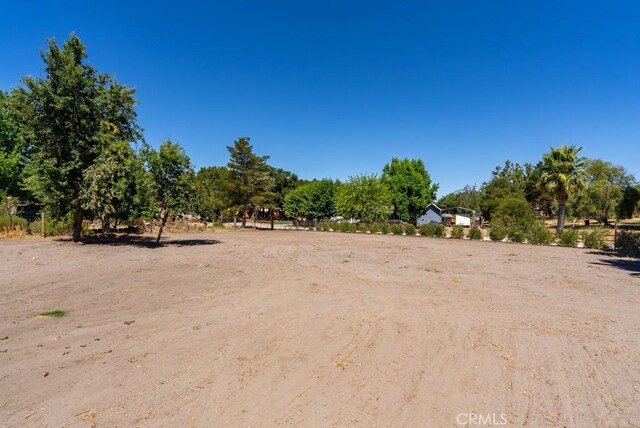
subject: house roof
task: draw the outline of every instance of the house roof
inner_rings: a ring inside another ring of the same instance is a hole
[[[430,203],[426,208],[425,210],[426,212],[429,208],[430,207],[434,207],[436,211],[440,214],[442,210],[434,203]]]

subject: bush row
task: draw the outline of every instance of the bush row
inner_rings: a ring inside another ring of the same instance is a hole
[[[316,230],[323,231],[332,231],[350,233],[376,233],[413,236],[416,235],[440,238],[446,237],[445,225],[440,224],[429,224],[421,225],[417,228],[411,224],[401,224],[397,223],[393,224],[383,223],[359,223],[337,222],[322,222],[317,225]],[[480,228],[476,227],[471,227],[466,235],[469,239],[478,240],[482,240],[482,232]],[[465,237],[465,229],[461,226],[453,226],[451,234],[451,238],[462,239]]]

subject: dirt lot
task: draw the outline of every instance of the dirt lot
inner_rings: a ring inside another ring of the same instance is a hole
[[[0,241],[0,420],[7,426],[406,426],[451,426],[482,423],[540,426],[640,426],[640,262],[577,249],[410,237],[303,232],[244,231],[167,237],[185,242],[154,249],[132,243],[124,245],[84,244],[35,239]],[[59,309],[69,311],[63,318],[37,318],[39,313]]]

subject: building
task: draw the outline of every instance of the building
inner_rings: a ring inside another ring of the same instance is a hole
[[[430,224],[434,223],[437,224],[441,224],[443,219],[442,218],[442,210],[438,206],[432,203],[426,207],[425,212],[422,216],[418,217],[416,221],[417,226],[425,224]]]

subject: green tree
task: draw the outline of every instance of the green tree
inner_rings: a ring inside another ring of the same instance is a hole
[[[497,225],[502,226],[512,231],[517,231],[525,235],[535,223],[535,214],[531,206],[524,197],[516,197],[510,196],[501,200],[494,213],[492,220],[492,225]]]
[[[358,219],[365,222],[382,221],[388,219],[392,211],[392,195],[386,184],[375,175],[367,175],[363,174],[354,177],[350,177],[345,183],[340,185],[336,192],[335,201],[336,213],[346,219]]]
[[[389,189],[391,193],[394,209],[393,216],[404,221],[409,221],[416,218],[423,213],[428,204],[435,200],[438,184],[432,183],[430,176],[425,167],[424,162],[420,159],[401,159],[393,157],[390,163],[386,164],[383,169],[381,179]]]
[[[22,187],[24,165],[26,160],[21,150],[18,133],[19,132],[15,109],[10,95],[0,90],[0,199],[4,196],[25,196]]]
[[[205,219],[213,219],[232,205],[232,187],[230,171],[225,167],[206,167],[200,169],[195,178],[194,188],[195,192],[193,200],[195,205],[193,208],[195,212]]]
[[[640,187],[628,186],[623,189],[623,193],[620,201],[618,205],[617,210],[618,217],[622,219],[627,218],[632,218],[638,209],[638,206],[640,202]]]
[[[337,183],[330,179],[324,179],[313,181],[303,185],[291,191],[285,196],[284,209],[287,216],[296,217],[303,217],[309,219],[325,219],[334,216],[336,212],[334,199],[337,187]]]
[[[626,171],[624,167],[620,166],[598,159],[590,159],[585,162],[585,177],[587,188],[583,198],[583,215],[586,217],[593,217],[598,218],[601,224],[607,225],[609,221],[609,215],[616,210],[622,200],[623,196],[624,188],[630,187],[635,184],[635,180],[633,176]]]
[[[148,172],[150,176],[155,204],[159,211],[160,225],[156,242],[158,246],[163,231],[169,217],[181,214],[190,204],[190,199],[193,192],[193,184],[194,172],[189,158],[181,146],[168,140],[162,143],[158,151],[146,144],[143,150],[143,154]]]
[[[23,79],[24,87],[16,89],[16,96],[20,101],[22,134],[32,153],[31,159],[26,171],[28,176],[24,185],[57,217],[64,217],[68,212],[73,214],[73,241],[80,241],[86,201],[83,197],[83,189],[87,184],[85,172],[97,162],[107,147],[115,143],[136,141],[140,135],[136,121],[134,91],[119,84],[108,75],[99,73],[86,62],[87,56],[86,49],[78,37],[72,34],[61,49],[52,38],[48,40],[48,49],[41,54],[45,64],[45,78],[27,77]],[[88,182],[95,184],[95,179]]]
[[[503,167],[497,166],[492,173],[492,177],[489,181],[484,183],[481,190],[482,194],[480,203],[482,214],[486,219],[491,219],[494,212],[503,199],[510,197],[522,198],[526,197],[524,192],[526,176],[525,168],[518,164],[507,160]]]
[[[242,137],[226,148],[231,156],[227,166],[230,172],[230,176],[234,206],[237,211],[242,214],[242,227],[246,225],[246,213],[254,215],[257,208],[267,206],[272,206],[274,198],[272,191],[274,180],[270,173],[271,169],[267,163],[269,156],[259,156],[254,153],[249,137]]]
[[[572,194],[578,193],[586,188],[586,183],[584,175],[584,169],[585,159],[578,155],[582,148],[564,145],[558,148],[551,147],[550,152],[545,154],[542,161],[540,183],[542,189],[550,194],[558,202],[557,217],[557,232],[559,236],[564,229],[566,213],[566,204]]]

